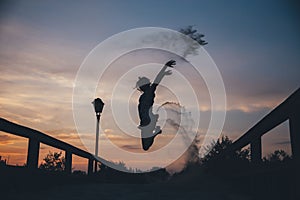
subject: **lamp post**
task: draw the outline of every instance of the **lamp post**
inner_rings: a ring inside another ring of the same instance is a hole
[[[96,131],[96,136],[95,153],[96,160],[95,163],[95,172],[97,172],[97,161],[98,153],[99,137],[99,128],[100,120],[100,116],[102,112],[104,105],[103,101],[99,98],[96,98],[92,103],[94,106],[95,111],[97,120]]]

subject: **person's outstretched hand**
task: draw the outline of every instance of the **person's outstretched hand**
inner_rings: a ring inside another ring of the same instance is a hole
[[[173,69],[174,65],[176,65],[176,61],[175,60],[171,60],[169,61],[168,61],[165,65],[169,67],[172,67]]]

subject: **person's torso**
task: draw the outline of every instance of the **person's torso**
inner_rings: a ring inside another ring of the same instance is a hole
[[[151,87],[149,90],[144,91],[144,93],[140,96],[139,101],[139,106],[144,106],[148,107],[149,106],[151,107],[154,103],[155,93],[152,89]]]

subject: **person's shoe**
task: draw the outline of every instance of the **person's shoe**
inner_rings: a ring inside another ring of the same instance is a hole
[[[156,126],[154,130],[154,137],[157,136],[157,135],[162,133],[162,131],[160,127],[161,126]]]
[[[153,143],[155,138],[157,135],[162,133],[162,131],[160,127],[161,126],[156,126],[154,130],[154,132],[153,136],[145,138],[142,138],[142,145],[144,150],[146,151],[151,147]]]
[[[147,151],[152,145],[154,141],[154,136],[147,138],[142,138],[142,146],[145,151]]]

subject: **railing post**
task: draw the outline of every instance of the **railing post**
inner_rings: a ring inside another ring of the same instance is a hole
[[[72,169],[72,153],[69,151],[65,151],[65,172],[67,173],[71,173]]]
[[[38,167],[38,163],[39,153],[40,143],[38,139],[34,138],[29,138],[28,146],[27,157],[27,167],[30,169],[37,169]]]
[[[252,141],[250,145],[251,150],[250,154],[251,152],[251,160],[253,163],[257,163],[261,162],[262,154],[261,137],[258,138]]]
[[[293,158],[296,162],[298,165],[300,162],[300,113],[295,113],[289,117],[290,134],[291,146],[292,154]]]
[[[97,167],[98,163],[97,160],[94,160],[94,172],[97,173],[98,165]]]
[[[94,159],[93,158],[89,158],[88,161],[88,175],[94,174],[93,173],[93,167]]]

